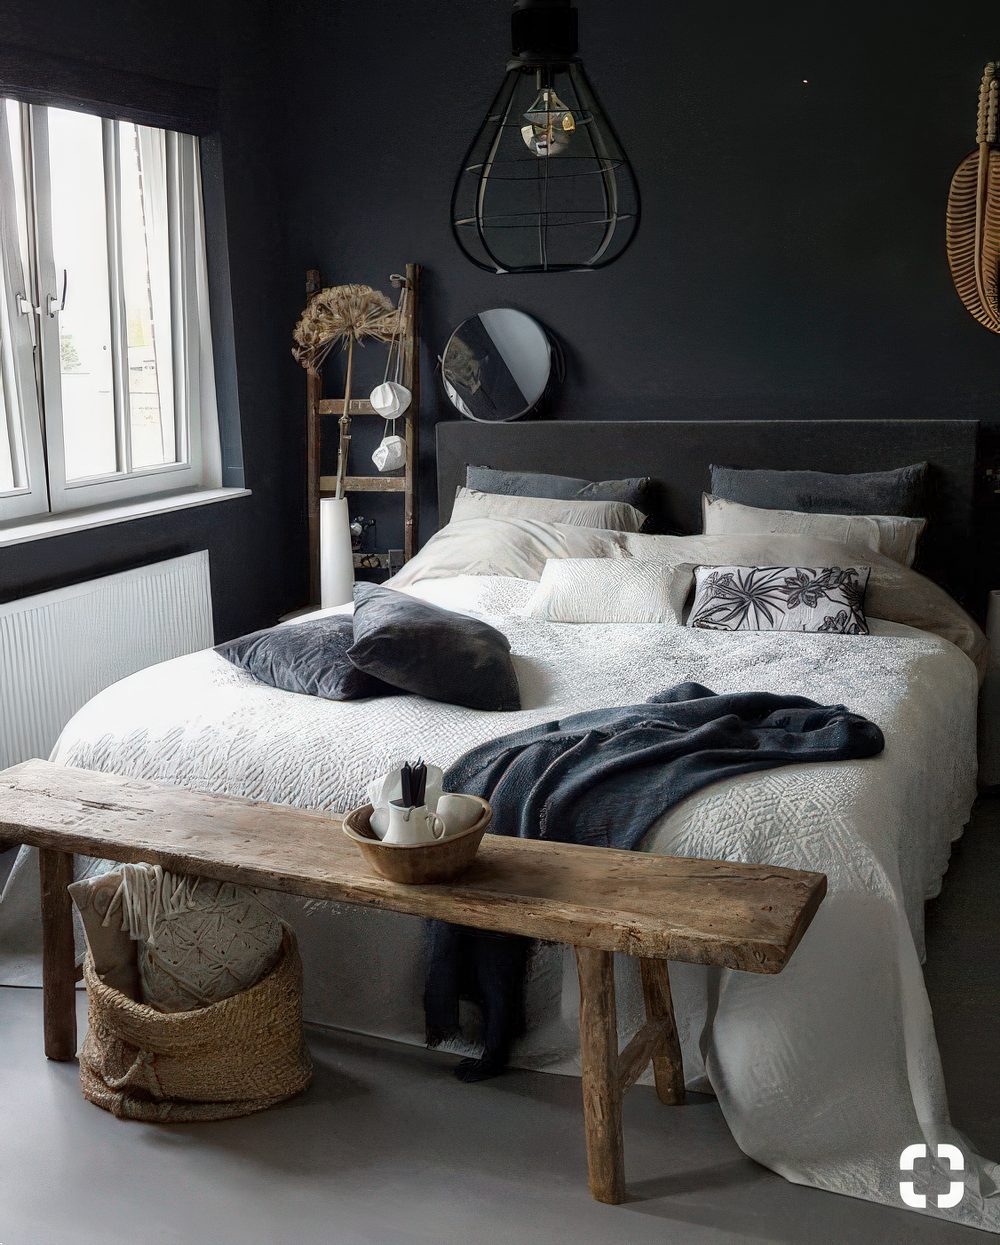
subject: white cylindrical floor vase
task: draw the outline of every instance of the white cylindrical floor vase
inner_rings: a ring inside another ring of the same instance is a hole
[[[354,571],[348,504],[347,499],[323,498],[320,502],[320,556],[321,608],[328,608],[349,602],[353,599]]]

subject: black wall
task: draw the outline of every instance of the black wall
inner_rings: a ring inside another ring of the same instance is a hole
[[[302,504],[298,408],[290,416],[286,340],[291,309],[279,305],[286,273],[281,200],[274,165],[281,140],[281,100],[265,3],[198,3],[194,0],[89,0],[85,5],[63,0],[0,0],[0,60],[6,66],[31,65],[40,53],[57,55],[82,67],[81,76],[98,98],[135,89],[135,76],[158,78],[189,88],[192,97],[216,91],[223,159],[237,364],[246,479],[252,497],[0,549],[0,601],[200,548],[210,551],[217,633],[225,637],[263,624],[302,599],[302,569],[294,556]]]
[[[452,327],[471,312],[502,303],[532,312],[561,337],[569,374],[554,418],[933,417],[996,419],[1000,341],[965,314],[951,286],[943,249],[944,206],[950,175],[974,141],[976,92],[983,62],[1000,52],[1000,14],[983,0],[927,3],[727,3],[579,0],[583,60],[632,157],[643,195],[644,219],[637,241],[622,262],[595,274],[500,278],[476,271],[457,251],[448,224],[450,190],[462,155],[500,81],[508,46],[509,0],[251,2],[0,0],[0,44],[53,50],[105,72],[120,68],[219,91],[246,476],[253,498],[0,551],[0,600],[199,546],[211,550],[219,635],[263,624],[304,598],[302,375],[288,356],[289,330],[302,303],[304,269],[319,264],[329,282],[355,280],[388,287],[387,275],[412,259],[423,264],[422,534],[435,526],[432,424],[451,415],[433,367]],[[381,377],[379,347],[364,353],[360,383]],[[388,509],[379,517],[382,543],[398,540]],[[338,360],[331,361],[328,388],[336,393]],[[353,467],[363,471],[364,435]]]
[[[321,4],[298,0],[285,22],[293,114],[286,174],[291,269],[319,262],[330,279],[373,281],[410,258],[427,265],[424,330],[430,364],[453,326],[470,313],[500,303],[530,311],[560,336],[568,355],[568,378],[553,416],[594,419],[648,418],[997,417],[1000,339],[978,326],[959,304],[949,278],[943,247],[945,196],[954,167],[974,144],[977,89],[984,61],[1000,53],[1000,14],[983,0],[934,3],[781,2],[759,5],[681,0],[578,0],[583,61],[632,158],[643,196],[643,221],[636,243],[620,262],[598,273],[499,277],[479,272],[459,254],[449,233],[449,198],[459,162],[502,78],[509,41],[507,0]],[[423,405],[425,518],[433,503],[432,423],[453,414],[429,373]]]

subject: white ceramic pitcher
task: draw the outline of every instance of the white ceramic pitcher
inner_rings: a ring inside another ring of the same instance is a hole
[[[378,838],[383,838],[388,828],[389,820],[389,801],[400,799],[401,793],[401,777],[398,767],[370,783],[368,789],[368,801],[373,807],[371,822],[372,829]],[[437,812],[437,804],[442,794],[443,782],[443,771],[439,766],[428,765],[425,798],[426,807],[433,812]]]
[[[405,806],[394,800],[388,804],[388,827],[382,838],[382,843],[400,846],[406,846],[426,844],[438,841],[444,836],[446,829],[444,820],[425,806]]]

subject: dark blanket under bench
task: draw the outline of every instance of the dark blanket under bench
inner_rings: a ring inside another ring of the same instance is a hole
[[[466,753],[445,773],[444,790],[480,795],[494,807],[491,833],[615,848],[635,849],[658,819],[686,797],[711,784],[755,771],[792,764],[874,757],[884,749],[884,736],[875,724],[841,706],[822,706],[801,696],[757,692],[718,695],[690,681],[662,691],[643,704],[588,711],[498,738]],[[474,1001],[482,1011],[484,1052],[480,1059],[463,1061],[456,1073],[464,1080],[479,1080],[503,1070],[513,1041],[523,1030],[523,985],[529,941],[431,921],[424,1003],[428,1041],[432,1046],[459,1033],[459,999]]]

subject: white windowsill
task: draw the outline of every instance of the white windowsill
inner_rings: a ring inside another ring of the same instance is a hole
[[[0,526],[0,548],[54,536],[96,528],[134,519],[250,496],[250,489],[229,487],[225,488],[192,490],[171,494],[165,493],[130,502],[94,507],[78,511],[47,515]]]

